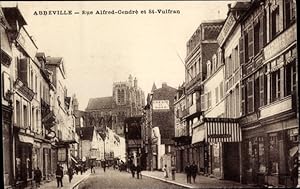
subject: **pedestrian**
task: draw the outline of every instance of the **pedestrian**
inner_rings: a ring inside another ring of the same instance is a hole
[[[187,178],[187,183],[191,183],[191,171],[189,161],[185,167],[185,171]]]
[[[94,167],[92,163],[90,169],[91,167],[91,173],[93,173],[93,167]]]
[[[134,164],[131,164],[130,168],[132,175],[133,179],[135,176],[135,170],[136,168]]]
[[[194,161],[193,160],[193,164],[191,166],[191,174],[193,178],[193,182],[195,183],[195,180],[198,172],[198,168]]]
[[[56,171],[57,187],[58,189],[60,184],[61,187],[63,187],[63,181],[62,183],[63,175],[63,169],[58,163]]]
[[[139,179],[141,177],[142,180],[141,170],[141,166],[139,165],[137,165],[136,169],[137,175],[137,179]]]
[[[74,174],[72,167],[69,167],[68,170],[69,182],[70,184],[73,177],[73,172]]]
[[[34,179],[36,183],[37,188],[41,187],[40,186],[41,179],[42,175],[41,171],[38,166],[37,168],[34,172]]]
[[[106,163],[104,161],[103,166],[103,170],[105,173],[106,169]]]
[[[168,171],[166,163],[164,167],[163,166],[164,177],[167,178],[168,178]]]

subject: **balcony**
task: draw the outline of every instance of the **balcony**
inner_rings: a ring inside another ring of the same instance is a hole
[[[258,110],[260,110],[260,115],[259,119],[262,119],[285,112],[290,111],[294,109],[294,106],[296,102],[296,96],[294,95],[290,95],[286,97],[285,97],[282,99],[276,101],[272,103],[262,107]]]

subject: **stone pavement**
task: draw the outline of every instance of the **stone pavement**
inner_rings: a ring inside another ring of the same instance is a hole
[[[148,177],[149,177],[160,180],[166,182],[178,185],[182,187],[189,188],[254,188],[254,187],[247,185],[241,184],[237,182],[226,180],[221,180],[214,178],[207,177],[205,176],[197,175],[195,184],[188,184],[186,180],[186,174],[182,173],[176,173],[175,176],[175,180],[172,180],[172,176],[170,174],[169,178],[164,178],[163,173],[164,172],[158,171],[142,171],[142,175]]]
[[[80,183],[89,177],[90,173],[90,170],[87,170],[86,172],[81,175],[79,171],[78,175],[74,173],[71,183],[69,183],[69,177],[68,175],[64,175],[63,180],[63,187],[59,187],[62,189],[72,189],[78,187],[79,183]],[[57,187],[57,185],[56,178],[50,182],[42,183],[39,188],[44,189],[56,189]],[[34,187],[34,189],[38,188],[36,187]]]

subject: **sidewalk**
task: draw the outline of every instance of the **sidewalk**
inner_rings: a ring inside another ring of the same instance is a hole
[[[172,176],[170,174],[169,178],[164,178],[163,176],[163,172],[159,171],[142,171],[142,175],[148,177],[160,180],[166,182],[178,185],[187,188],[250,188],[252,187],[248,185],[244,185],[237,182],[226,180],[221,180],[204,176],[197,175],[195,184],[187,184],[186,177],[187,176],[183,173],[176,173],[175,176],[175,180],[172,180]]]
[[[62,189],[71,189],[76,188],[79,184],[79,183],[88,178],[89,175],[91,174],[89,170],[87,171],[81,175],[79,171],[78,175],[74,174],[71,183],[69,183],[69,177],[68,175],[64,175],[63,180],[63,187],[59,187]],[[57,189],[57,184],[56,179],[55,179],[51,181],[40,185],[40,188],[51,189]]]

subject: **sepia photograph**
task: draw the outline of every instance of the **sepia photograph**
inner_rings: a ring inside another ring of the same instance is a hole
[[[300,188],[298,63],[297,48],[297,15],[296,0],[256,0],[140,1],[4,1],[0,4],[2,135],[2,188],[7,189],[102,189],[159,189],[200,188]]]

